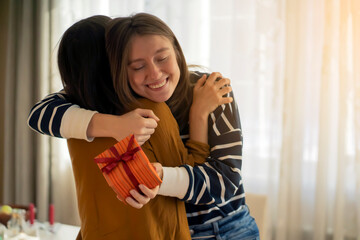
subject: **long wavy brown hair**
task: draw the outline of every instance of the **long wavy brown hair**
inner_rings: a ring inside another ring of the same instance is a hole
[[[106,42],[106,49],[108,54],[113,82],[114,87],[120,101],[126,111],[133,109],[137,104],[137,100],[140,96],[135,93],[130,86],[127,70],[129,55],[129,50],[131,41],[134,36],[151,35],[158,35],[166,37],[172,44],[175,51],[177,61],[180,71],[180,77],[179,82],[173,94],[167,102],[168,105],[179,124],[187,123],[188,119],[188,112],[185,108],[189,108],[192,101],[191,86],[188,67],[180,45],[172,30],[160,19],[153,15],[145,13],[139,13],[131,16],[115,18],[108,23],[105,36]]]

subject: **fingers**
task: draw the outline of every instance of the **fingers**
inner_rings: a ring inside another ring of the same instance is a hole
[[[149,126],[145,126],[140,129],[136,134],[141,135],[150,135],[154,133],[155,131],[156,126],[157,128],[157,124],[155,127]]]
[[[231,97],[223,97],[221,100],[219,105],[231,103],[233,100],[233,98]]]
[[[209,77],[207,83],[212,84],[218,92],[217,94],[221,96],[223,98],[220,104],[232,102],[232,98],[227,98],[224,96],[232,91],[232,89],[230,85],[231,82],[230,79],[226,78],[222,78],[221,74],[217,72],[213,72]],[[213,80],[215,77],[215,81],[213,83]],[[219,79],[217,82],[216,79]]]
[[[232,90],[233,89],[229,86],[225,86],[227,87],[223,87],[223,88],[219,90],[219,95],[222,96],[223,96],[231,92]]]
[[[214,73],[211,73],[205,82],[204,75],[198,81],[196,85],[198,85],[198,87],[200,87],[205,84],[204,81],[206,85],[213,86],[215,86],[215,88],[220,89],[224,87],[229,86],[231,82],[230,79],[222,77],[221,73],[217,72],[212,72]]]
[[[127,197],[125,200],[128,204],[135,208],[139,209],[143,207],[143,205],[144,205],[150,201],[150,198],[141,194],[137,191],[133,189],[133,190],[130,191],[130,193],[132,197]]]
[[[142,117],[143,125],[148,128],[156,128],[157,126],[157,122],[161,120],[156,116],[152,110],[146,109],[145,109],[138,108],[134,110]]]
[[[226,78],[223,78],[213,84],[215,85],[218,89],[231,85],[230,84],[230,79]]]
[[[126,203],[127,203],[131,206],[135,208],[139,209],[143,207],[143,204],[141,204],[133,199],[132,197],[128,197],[125,199]]]
[[[214,72],[210,74],[207,80],[207,82],[214,83],[215,83],[216,79],[218,78],[222,78],[222,77],[221,73],[217,72]]]
[[[151,199],[155,198],[155,196],[156,196],[159,189],[159,186],[154,187],[156,188],[150,189],[144,185],[142,184],[140,184],[139,187],[140,189],[147,198],[149,198],[148,202]]]
[[[135,138],[137,142],[141,145],[148,140],[155,131],[156,126],[157,128],[157,123],[153,120],[155,124],[155,125],[150,126],[148,127],[144,127],[140,129],[137,133],[134,133]]]
[[[154,163],[151,163],[155,169],[156,172],[160,178],[161,179],[163,179],[163,169],[161,164],[157,162],[152,162]]]
[[[137,108],[135,111],[137,111],[137,113],[139,113],[142,117],[154,119],[155,121],[159,121],[160,119],[156,116],[152,110],[146,109]]]
[[[205,83],[207,79],[206,80],[206,76],[204,73],[203,75],[197,82],[194,87],[194,89],[197,89],[204,85],[204,83]]]
[[[138,123],[138,126],[143,126],[137,130],[134,134],[136,140],[140,146],[144,144],[151,136],[155,131],[155,129],[157,126],[157,121],[151,118],[143,118],[140,120],[142,124]],[[149,110],[150,111],[152,112],[153,111]],[[142,108],[141,110],[143,110]]]
[[[153,120],[155,119],[149,118],[145,118],[143,119],[144,123],[144,126],[147,128],[151,128],[153,129],[157,127],[157,121]]]
[[[137,142],[140,146],[141,146],[149,139],[151,135],[140,135],[136,134],[134,135]]]
[[[130,191],[131,197],[127,197],[125,200],[129,205],[135,208],[139,209],[141,208],[157,195],[158,189],[159,191],[159,186],[156,187],[152,189],[147,188],[145,185],[141,184],[140,183],[139,187],[143,194],[141,194],[137,191],[133,189],[133,190]]]
[[[139,142],[146,142],[151,136],[151,134],[136,134],[134,135],[136,140]]]

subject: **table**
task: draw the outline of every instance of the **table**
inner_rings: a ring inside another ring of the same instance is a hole
[[[35,236],[30,236],[23,233],[21,233],[15,237],[8,237],[4,239],[7,240],[65,240],[63,239],[70,240],[75,240],[79,232],[80,228],[79,226],[67,225],[65,224],[55,223],[52,231],[48,231],[47,226],[49,225],[46,223],[43,224],[39,223],[38,226],[39,226],[38,231],[38,236],[34,237]]]

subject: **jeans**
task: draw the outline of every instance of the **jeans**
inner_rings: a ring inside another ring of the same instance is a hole
[[[217,221],[211,223],[191,226],[190,227],[191,236],[193,240],[198,239],[205,240],[259,240],[259,231],[256,223],[254,218],[250,216],[248,207],[245,205],[240,208],[237,213],[231,215]]]

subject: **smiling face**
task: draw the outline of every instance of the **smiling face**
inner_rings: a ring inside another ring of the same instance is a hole
[[[179,81],[180,75],[180,70],[176,58],[176,53],[170,40],[163,36],[157,35],[135,35],[131,41],[127,69],[129,82],[132,89],[139,95],[155,102],[163,102],[168,100],[172,96]]]

